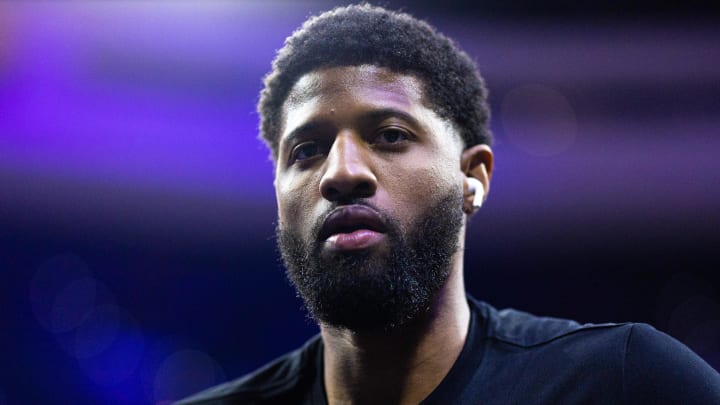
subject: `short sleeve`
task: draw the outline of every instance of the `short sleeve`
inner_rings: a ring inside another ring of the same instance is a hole
[[[689,404],[720,404],[720,374],[684,344],[646,324],[634,324],[630,329],[627,338],[623,369],[623,390],[627,403],[666,403]]]

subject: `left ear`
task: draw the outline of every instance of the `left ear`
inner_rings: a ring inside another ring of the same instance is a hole
[[[466,177],[471,177],[480,181],[484,188],[484,197],[486,200],[489,191],[493,168],[493,154],[491,149],[488,145],[482,144],[478,144],[466,149],[461,156],[461,170]],[[475,210],[472,205],[474,194],[468,191],[468,182],[464,180],[463,193],[464,197],[463,204],[463,210],[468,214],[472,214]]]

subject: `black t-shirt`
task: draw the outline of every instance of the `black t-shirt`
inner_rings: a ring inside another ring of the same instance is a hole
[[[579,324],[573,321],[553,318],[537,317],[524,312],[508,309],[499,311],[487,304],[470,298],[471,317],[467,340],[458,358],[448,374],[422,404],[645,404],[720,404],[720,375],[710,366],[683,344],[645,324]],[[327,404],[323,381],[323,344],[320,336],[315,336],[302,347],[239,379],[209,389],[184,400],[178,404]]]

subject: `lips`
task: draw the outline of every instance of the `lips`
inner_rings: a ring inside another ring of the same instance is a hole
[[[384,221],[377,211],[367,206],[361,205],[350,205],[338,207],[327,216],[319,233],[319,239],[327,242],[339,249],[354,249],[366,247],[381,238],[386,231],[387,227]]]

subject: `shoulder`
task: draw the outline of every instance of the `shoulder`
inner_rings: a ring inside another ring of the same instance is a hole
[[[475,306],[486,322],[485,326],[487,338],[493,340],[510,345],[527,348],[546,345],[559,341],[577,339],[598,339],[610,344],[622,343],[633,325],[628,323],[581,324],[573,320],[550,317],[543,317],[513,309],[498,310],[486,303],[471,299],[471,304]]]
[[[612,402],[640,403],[663,402],[669,400],[673,403],[720,403],[720,376],[714,369],[682,343],[646,324],[632,323],[581,324],[571,320],[536,316],[512,309],[497,310],[484,302],[472,302],[485,320],[486,366],[491,375],[506,376],[504,382],[515,387],[522,385],[536,388],[556,399],[572,397],[580,402],[594,398],[613,398]],[[547,381],[554,381],[549,387]]]
[[[321,340],[319,335],[309,340],[303,347],[282,356],[253,372],[237,379],[208,389],[177,402],[178,405],[202,404],[245,403],[281,403],[287,400],[296,400],[303,395],[305,390],[309,390],[312,383],[314,373],[309,373],[308,369],[314,369],[316,356],[321,347]]]
[[[675,339],[645,324],[634,324],[627,337],[623,368],[625,379],[625,389],[626,397],[629,401],[641,403],[660,400],[675,403],[720,403],[720,374],[689,348]]]

